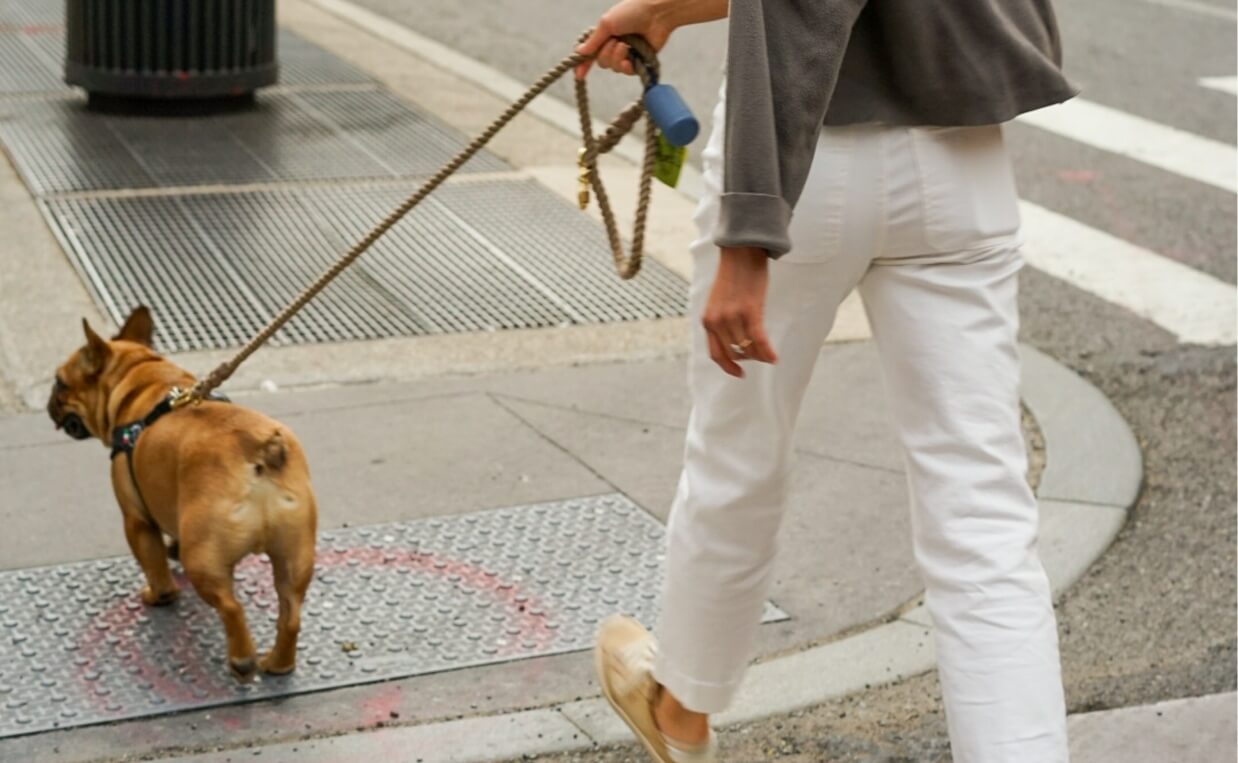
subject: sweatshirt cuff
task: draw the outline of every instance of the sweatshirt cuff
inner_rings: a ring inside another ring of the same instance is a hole
[[[721,195],[719,226],[713,242],[720,247],[755,247],[765,249],[771,258],[777,258],[789,251],[791,246],[787,229],[791,218],[791,208],[780,196],[748,193],[725,193]]]

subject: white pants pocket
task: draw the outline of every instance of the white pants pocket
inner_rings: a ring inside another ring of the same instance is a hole
[[[1017,193],[1012,169],[1000,125],[975,127],[917,128],[910,131],[921,183],[925,242],[936,251],[954,251],[972,248],[1016,235],[1020,224]]]

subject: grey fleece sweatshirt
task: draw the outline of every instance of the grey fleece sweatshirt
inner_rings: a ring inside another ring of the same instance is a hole
[[[787,227],[808,173],[821,126],[866,123],[935,126],[991,124],[1007,121],[1021,113],[1069,99],[1077,92],[1060,72],[1060,45],[1050,0],[730,0],[724,178],[720,226],[714,242],[720,246],[756,246],[777,257],[791,249]]]

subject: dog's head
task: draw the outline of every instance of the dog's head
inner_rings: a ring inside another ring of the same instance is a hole
[[[149,352],[153,339],[153,321],[149,310],[142,305],[133,310],[118,334],[109,341],[104,340],[93,330],[84,318],[82,322],[86,343],[72,354],[57,370],[47,409],[57,429],[62,429],[71,437],[78,440],[99,437],[106,440],[111,433],[100,431],[105,425],[107,400],[112,385],[108,383],[108,372],[118,354],[138,351]]]

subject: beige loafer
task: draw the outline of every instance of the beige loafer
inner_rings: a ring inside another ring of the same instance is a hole
[[[668,743],[654,720],[654,708],[660,689],[652,674],[657,645],[647,630],[632,618],[612,615],[599,626],[594,653],[596,671],[605,696],[612,707],[631,729],[656,763],[716,763],[716,745],[712,733],[706,743],[694,749],[681,749]]]

